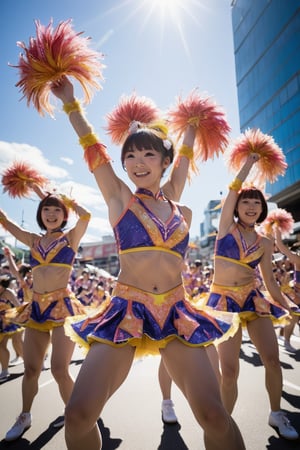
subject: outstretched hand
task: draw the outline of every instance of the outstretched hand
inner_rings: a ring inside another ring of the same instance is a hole
[[[69,79],[65,76],[63,76],[57,81],[52,83],[51,88],[51,92],[64,103],[72,102],[74,99],[74,89],[73,85]]]
[[[253,164],[259,160],[260,159],[260,155],[257,153],[250,153],[248,157],[248,162],[251,162]]]

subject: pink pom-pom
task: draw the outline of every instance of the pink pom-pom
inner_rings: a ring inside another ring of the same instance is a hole
[[[158,119],[159,117],[159,110],[151,99],[143,96],[139,96],[134,93],[128,96],[124,95],[120,99],[119,103],[113,111],[106,116],[107,120],[107,124],[106,129],[111,137],[113,143],[118,145],[123,143],[130,133],[130,127],[133,122],[137,122],[142,125],[146,125]]]
[[[32,185],[35,184],[42,188],[47,184],[48,180],[37,172],[36,170],[30,167],[27,163],[23,162],[15,162],[11,167],[5,170],[2,176],[2,184],[4,188],[3,191],[8,193],[13,198],[19,197],[20,198],[25,197],[29,195],[32,189]]]
[[[188,125],[193,125],[195,129],[194,160],[200,159],[203,161],[218,155],[224,151],[229,141],[228,135],[231,129],[225,117],[224,113],[218,105],[209,97],[199,93],[194,89],[184,101],[181,97],[177,97],[177,104],[168,111],[169,126],[170,130],[179,138],[183,135]]]
[[[48,26],[44,26],[37,20],[35,21],[36,29],[36,38],[31,37],[27,47],[24,42],[17,42],[17,45],[23,49],[25,54],[19,55],[19,64],[11,67],[19,68],[20,78],[16,86],[19,87],[23,94],[22,98],[26,98],[28,107],[31,102],[37,110],[42,116],[46,112],[53,116],[53,107],[50,103],[49,98],[51,91],[51,84],[58,81],[63,76],[70,76],[75,78],[81,85],[83,89],[85,102],[90,102],[92,95],[92,89],[102,89],[96,79],[97,78],[103,79],[102,70],[105,66],[101,64],[102,54],[92,50],[88,46],[88,38],[81,37],[82,32],[76,33],[72,28],[71,23],[71,19],[60,22],[57,27],[53,29],[53,21],[51,20]]]
[[[258,129],[248,129],[236,139],[228,150],[225,155],[225,160],[230,170],[237,172],[245,162],[250,153],[256,153],[260,155],[260,158],[251,170],[252,176],[256,184],[264,184],[266,180],[272,183],[276,180],[279,175],[284,175],[287,165],[285,161],[285,157],[281,149],[270,135],[264,134]]]
[[[294,219],[290,213],[285,210],[281,208],[277,208],[271,211],[270,211],[267,217],[261,226],[264,232],[268,235],[273,234],[273,225],[277,226],[283,236],[287,236],[293,232]]]

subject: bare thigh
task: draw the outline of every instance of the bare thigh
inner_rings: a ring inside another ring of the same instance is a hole
[[[80,416],[90,423],[90,427],[97,421],[106,402],[120,386],[126,378],[133,362],[135,349],[129,345],[119,348],[100,343],[94,343],[91,347],[82,365],[76,380],[70,400],[68,404],[67,409]]]
[[[186,397],[192,409],[195,416],[199,423],[203,423],[211,410],[221,407],[221,400],[218,381],[205,348],[194,348],[187,346],[175,339],[165,347],[167,348],[161,350],[161,355],[169,373],[176,384]]]

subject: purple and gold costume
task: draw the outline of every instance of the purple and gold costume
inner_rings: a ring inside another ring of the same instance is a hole
[[[198,347],[226,339],[235,333],[237,324],[233,320],[232,315],[220,315],[197,310],[188,300],[183,285],[178,286],[165,293],[157,294],[149,293],[131,286],[117,283],[110,299],[104,301],[97,313],[83,320],[77,321],[70,318],[66,321],[66,333],[79,344],[88,349],[93,342],[101,342],[114,346],[124,346],[129,344],[136,348],[135,357],[147,354],[159,354],[159,348],[163,348],[171,340],[177,338],[187,345]],[[141,251],[162,251],[174,254],[180,258],[184,257],[188,243],[188,227],[178,206],[170,201],[173,213],[166,224],[160,221],[147,207],[141,199],[146,190],[139,189],[132,197],[126,209],[114,227],[114,231],[120,254]]]
[[[0,298],[0,343],[4,336],[10,336],[16,333],[17,332],[22,331],[22,328],[19,326],[10,322],[7,318],[7,313],[14,308],[14,306],[9,300],[2,298]]]
[[[23,303],[20,307],[15,308],[7,314],[8,318],[14,323],[25,327],[34,328],[43,331],[48,331],[56,327],[64,325],[65,319],[69,316],[76,316],[85,314],[86,312],[84,307],[71,290],[69,287],[41,294],[33,291],[32,301]],[[30,256],[30,262],[33,273],[36,268],[42,265],[61,266],[71,268],[75,257],[75,252],[70,246],[66,236],[62,235],[50,244],[47,249],[43,248],[40,242],[42,238],[38,238],[34,243]]]
[[[264,250],[260,244],[261,240],[261,236],[257,234],[257,240],[252,245],[248,246],[236,223],[232,229],[232,231],[222,238],[216,241],[215,254],[215,259],[225,260],[248,268],[252,272],[253,280],[248,284],[240,286],[229,286],[219,285],[214,282],[211,286],[209,295],[205,304],[215,310],[229,312],[238,314],[243,325],[248,320],[253,320],[258,317],[270,317],[274,323],[281,323],[288,316],[288,312],[278,303],[273,301],[270,296],[264,296],[257,286],[257,280],[256,269],[262,257]]]
[[[300,271],[294,270],[294,278],[293,276],[294,287],[289,284],[282,284],[281,287],[282,294],[284,295],[288,302],[290,306],[292,315],[300,316]]]

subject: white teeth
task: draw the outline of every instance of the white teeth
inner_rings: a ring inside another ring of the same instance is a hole
[[[147,172],[144,172],[140,173],[135,173],[136,176],[143,176],[147,175]]]

